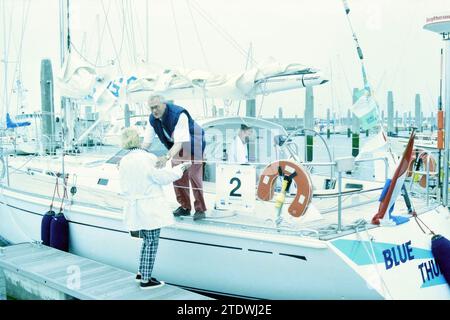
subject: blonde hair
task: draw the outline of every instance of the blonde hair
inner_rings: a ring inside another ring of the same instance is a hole
[[[125,129],[124,129],[121,136],[122,148],[127,149],[140,148],[141,146],[139,134],[135,128],[127,128]]]

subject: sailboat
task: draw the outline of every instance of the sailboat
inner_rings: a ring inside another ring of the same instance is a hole
[[[429,235],[421,232],[410,212],[409,198],[397,199],[395,214],[410,218],[407,222],[396,225],[372,223],[373,216],[379,211],[379,199],[385,181],[365,181],[345,174],[360,163],[381,160],[344,158],[318,163],[305,163],[299,154],[299,149],[292,137],[282,126],[260,118],[232,116],[199,121],[205,131],[208,148],[203,195],[209,209],[205,220],[195,221],[188,217],[178,218],[177,223],[162,229],[154,276],[168,283],[199,292],[254,299],[450,299],[450,290],[431,253]],[[70,252],[131,271],[136,272],[141,240],[127,231],[123,223],[122,211],[123,199],[121,195],[118,176],[119,148],[104,150],[96,149],[78,154],[46,155],[31,157],[2,157],[3,170],[0,198],[0,236],[12,244],[39,240],[41,221],[51,202],[54,189],[69,224]],[[237,99],[250,98],[259,94],[323,84],[324,80],[316,69],[295,64],[275,64],[238,75],[225,76],[169,70],[150,76],[122,75],[115,78],[101,78],[99,71],[66,63],[65,73],[66,88],[74,88],[70,81],[94,84],[79,94],[111,109],[120,101],[140,101],[153,92],[162,92],[170,97],[220,96]],[[229,164],[224,161],[231,136],[243,121],[254,128],[253,162],[247,165]],[[449,210],[433,200],[428,202],[419,197],[411,199],[416,215],[437,233],[450,237]],[[282,197],[272,198],[279,166],[282,180],[296,172],[291,188],[281,187]],[[165,192],[172,209],[177,207],[172,186],[167,186]],[[311,174],[310,167],[325,167],[330,169],[330,175]],[[245,201],[238,201],[231,195],[232,190],[245,196]],[[135,283],[122,282],[121,291],[134,288]],[[80,265],[82,286],[85,266]],[[105,279],[105,285],[121,280]],[[92,81],[78,81],[85,76]],[[389,222],[390,213],[386,213],[385,221]],[[114,299],[114,292],[110,292],[109,298]],[[386,165],[391,161],[384,157]]]

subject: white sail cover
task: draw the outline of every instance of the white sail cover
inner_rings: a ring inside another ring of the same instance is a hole
[[[237,100],[253,98],[257,95],[323,84],[327,82],[318,70],[297,63],[289,64],[282,64],[272,59],[252,69],[234,75],[222,74],[216,74],[203,70],[166,69],[149,65],[142,65],[126,75],[121,75],[117,71],[113,77],[112,68],[100,70],[89,65],[74,52],[68,55],[61,74],[58,79],[61,90],[63,96],[79,99],[93,99],[100,104],[99,97],[105,98],[104,91],[108,91],[108,98],[137,102],[146,101],[151,94],[159,94],[171,99],[191,99],[216,98]]]

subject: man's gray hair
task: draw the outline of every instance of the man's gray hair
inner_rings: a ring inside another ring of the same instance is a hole
[[[163,95],[159,94],[154,94],[150,95],[150,96],[148,100],[149,104],[151,101],[158,100],[159,102],[160,103],[165,103],[166,101],[166,100]]]
[[[134,128],[125,128],[122,132],[121,138],[122,144],[122,148],[127,149],[139,148],[141,147],[140,138],[138,131]]]

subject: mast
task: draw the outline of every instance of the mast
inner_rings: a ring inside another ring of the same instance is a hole
[[[66,55],[66,50],[70,53],[70,43],[69,20],[69,0],[59,0],[59,19],[60,27],[59,25],[60,33],[60,66],[62,67],[64,63]]]
[[[62,68],[64,64],[66,57],[66,49],[68,54],[70,51],[70,40],[69,17],[69,0],[60,0],[59,4],[60,42],[60,67]],[[61,96],[61,104],[62,120],[61,124],[62,130],[61,134],[62,166],[62,173],[63,183],[65,180],[65,172],[64,159],[65,151],[66,147],[65,136],[67,132],[67,105],[71,102],[66,98]]]
[[[3,23],[3,38],[4,42],[3,46],[4,50],[3,60],[2,61],[4,64],[4,78],[3,107],[2,112],[3,110],[2,119],[6,120],[6,115],[8,111],[8,65],[7,39],[6,22],[6,1],[2,1]],[[3,157],[3,140],[0,136],[0,155],[4,160],[3,164],[5,168],[5,172],[7,181],[7,186],[11,185],[10,184],[9,179],[8,156]],[[5,125],[5,131],[6,129],[6,123]]]
[[[438,113],[443,111],[442,101],[443,79],[443,48],[441,48],[440,51],[440,79],[439,88],[438,109]],[[442,183],[441,179],[442,165],[442,151],[439,147],[438,156],[438,181],[439,195],[441,199],[442,197]],[[442,134],[442,130],[438,128],[438,130],[437,135]]]
[[[149,62],[149,4],[148,6],[149,1],[147,1],[145,2],[146,6],[146,40],[146,44],[145,61],[147,65]]]
[[[6,120],[6,114],[9,112],[8,107],[9,109],[8,96],[8,61],[7,40],[6,18],[6,1],[2,1],[3,23],[3,59],[2,61],[4,65],[4,88],[3,95],[4,99],[3,104],[3,113],[2,118]]]
[[[445,105],[445,128],[444,151],[444,170],[443,193],[443,202],[446,207],[448,204],[448,199],[449,177],[449,166],[448,164],[450,156],[449,154],[450,134],[450,22],[449,24],[449,28],[447,33],[442,37],[445,41]]]

